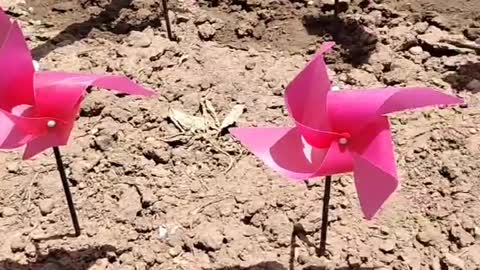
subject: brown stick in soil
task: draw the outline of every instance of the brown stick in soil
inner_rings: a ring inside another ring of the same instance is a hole
[[[327,239],[328,219],[329,204],[331,189],[331,176],[326,176],[325,180],[325,184],[323,200],[322,222],[321,228],[321,232],[320,245],[318,251],[318,256],[322,257],[326,255],[326,243]]]
[[[167,0],[162,0],[163,9],[163,13],[166,25],[167,31],[167,33],[169,40],[173,41],[174,39],[173,35],[172,34],[170,22],[169,18],[168,9]]]
[[[80,236],[80,228],[76,212],[71,193],[69,187],[61,155],[60,151],[58,147],[53,147],[55,157],[58,171],[59,171],[66,197],[69,209],[73,224],[75,232],[75,236]]]

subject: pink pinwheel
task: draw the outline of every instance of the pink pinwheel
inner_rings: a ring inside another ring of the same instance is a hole
[[[463,103],[461,99],[428,88],[416,87],[342,91],[332,92],[322,53],[328,52],[334,44],[326,43],[304,69],[287,87],[285,98],[288,110],[295,122],[295,127],[273,128],[231,128],[231,133],[268,165],[281,174],[295,180],[302,180],[320,176],[329,176],[335,174],[353,172],[357,191],[361,207],[366,219],[372,219],[399,185],[394,154],[394,147],[387,114],[400,111],[434,105],[447,105]]]
[[[26,146],[23,158],[28,159],[51,147],[66,145],[75,121],[80,109],[81,102],[86,94],[86,89],[91,86],[115,90],[121,93],[136,95],[150,96],[154,93],[137,85],[125,77],[110,75],[95,75],[59,72],[35,72],[31,55],[19,26],[16,22],[11,22],[4,12],[0,10],[0,65],[4,70],[0,75],[0,149],[13,149]]]
[[[34,67],[34,63],[20,28],[16,22],[12,22],[0,8],[0,65],[4,70],[0,75],[0,149],[15,149],[26,145],[23,159],[29,159],[49,148],[53,148],[58,169],[62,181],[76,236],[80,235],[80,227],[60,153],[59,146],[67,144],[73,126],[80,109],[81,103],[87,92],[87,88],[91,86],[110,89],[126,94],[149,96],[153,95],[152,91],[139,86],[125,77],[109,75],[93,75],[59,72],[37,72]]]

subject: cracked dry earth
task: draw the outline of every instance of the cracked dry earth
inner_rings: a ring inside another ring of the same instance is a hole
[[[475,0],[442,1],[438,0],[376,0],[367,5],[361,1],[344,2],[339,20],[332,16],[330,1],[282,0],[169,0],[171,24],[178,40],[174,43],[166,38],[160,0],[2,0],[3,7],[21,23],[33,54],[43,69],[118,73],[125,74],[156,90],[158,95],[150,100],[115,96],[105,91],[94,91],[86,99],[70,143],[62,150],[83,233],[79,238],[71,237],[72,228],[53,154],[49,153],[31,161],[21,161],[19,153],[0,153],[0,270],[53,269],[98,270],[105,269],[139,270],[150,269],[268,270],[305,269],[394,269],[469,270],[480,269],[480,55],[480,2]],[[368,222],[362,219],[351,175],[334,176],[327,258],[317,258],[313,249],[299,239],[294,240],[295,253],[291,259],[291,235],[295,222],[302,225],[309,240],[318,244],[323,186],[323,179],[316,179],[307,185],[290,183],[265,166],[233,140],[226,130],[227,126],[275,126],[290,124],[282,97],[285,86],[303,66],[322,42],[335,40],[338,46],[326,57],[334,83],[342,88],[405,85],[427,85],[463,97],[469,105],[460,107],[398,114],[392,118],[401,189],[374,221]]]

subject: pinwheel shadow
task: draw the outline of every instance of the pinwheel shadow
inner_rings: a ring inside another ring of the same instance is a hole
[[[158,8],[158,16],[151,20],[142,21],[138,24],[133,25],[125,21],[121,21],[112,28],[112,23],[118,18],[122,9],[130,7],[129,6],[134,0],[111,0],[110,4],[104,8],[104,10],[97,15],[91,17],[87,20],[82,22],[71,24],[58,34],[40,45],[32,49],[33,59],[38,60],[48,55],[52,51],[60,47],[63,47],[74,43],[87,37],[91,31],[95,28],[102,30],[109,31],[115,34],[125,34],[134,30],[141,31],[149,26],[156,27],[160,26],[162,22],[160,18],[162,13],[161,8]]]
[[[302,268],[295,268],[295,251],[297,246],[297,239],[298,239],[308,246],[315,247],[315,244],[309,241],[307,236],[305,230],[301,224],[295,223],[293,227],[290,244],[290,253],[289,264],[288,268],[278,262],[274,261],[268,261],[253,265],[245,267],[237,266],[232,266],[219,268],[209,269],[207,270],[296,270],[294,269],[303,270],[322,270],[333,269],[328,267],[324,266],[309,265]],[[347,266],[334,268],[334,270],[374,270],[379,268],[373,267],[362,267],[357,264]]]
[[[317,35],[331,39],[341,46],[345,50],[345,54],[344,58],[346,62],[350,63],[354,66],[356,66],[367,63],[371,54],[375,50],[378,38],[374,33],[370,31],[355,20],[351,18],[341,18],[334,15],[307,15],[303,17],[303,24],[305,28],[310,35]]]
[[[269,262],[264,262],[254,265],[246,267],[235,266],[229,267],[210,269],[207,270],[295,270],[292,268],[287,268],[281,264],[277,262],[271,261],[267,261]],[[362,267],[358,265],[350,265],[352,266],[338,267],[333,270],[374,270],[380,268],[368,267]],[[333,269],[323,266],[308,266],[301,268],[298,270],[322,270]]]
[[[456,71],[445,76],[444,79],[447,82],[455,89],[465,89],[468,91],[476,92],[480,92],[480,62],[478,63],[471,62],[457,67]],[[472,82],[476,80],[478,82],[475,86]],[[472,83],[472,87],[468,85]]]
[[[94,246],[82,249],[72,251],[68,251],[64,249],[52,249],[46,254],[42,254],[38,253],[38,246],[36,245],[36,251],[37,253],[34,260],[26,264],[22,264],[10,259],[0,260],[0,270],[43,270],[47,269],[77,270],[82,270],[91,269],[92,266],[96,264],[97,260],[101,258],[105,258],[109,257],[109,254],[118,252],[116,248],[110,245]],[[114,257],[108,260],[116,259]]]

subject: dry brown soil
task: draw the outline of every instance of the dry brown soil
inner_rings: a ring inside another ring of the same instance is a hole
[[[44,69],[120,73],[131,77],[154,89],[158,95],[151,99],[117,97],[105,91],[94,91],[86,100],[69,145],[61,148],[83,232],[80,237],[72,237],[70,218],[53,156],[49,153],[31,161],[21,161],[19,153],[0,153],[0,245],[0,269],[13,270],[41,269],[115,269],[134,270],[154,269],[267,270],[304,269],[384,269],[480,270],[480,44],[480,0],[376,0],[367,5],[354,0],[337,19],[325,3],[302,0],[170,0],[172,26],[178,41],[168,41],[159,0],[27,0],[8,8],[9,13],[21,22],[34,56]],[[321,42],[335,40],[338,46],[326,57],[335,84],[343,88],[394,85],[427,85],[465,98],[468,106],[398,114],[392,118],[401,189],[374,221],[362,220],[351,175],[334,176],[327,258],[317,258],[313,248],[301,239],[291,239],[293,224],[301,224],[309,241],[318,243],[322,204],[323,180],[315,179],[307,185],[290,183],[269,169],[219,128],[226,115],[237,105],[245,105],[245,111],[237,121],[237,126],[278,126],[290,124],[282,98],[284,87],[304,65]]]

